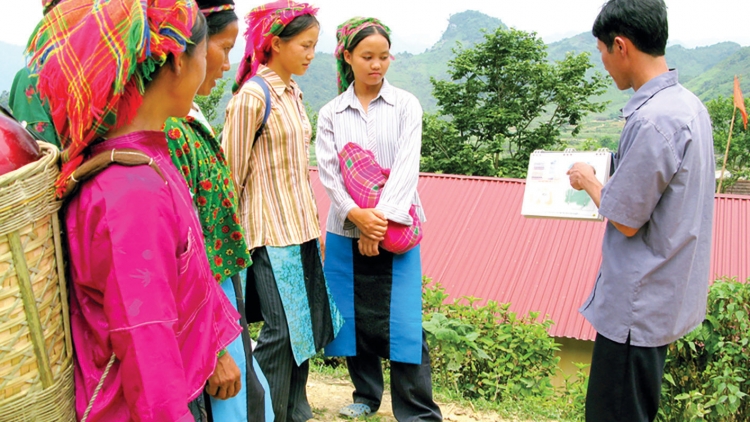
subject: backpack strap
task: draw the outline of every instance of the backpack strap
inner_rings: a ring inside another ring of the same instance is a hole
[[[271,112],[271,103],[270,92],[267,84],[263,78],[258,75],[256,75],[249,79],[254,82],[260,86],[264,93],[265,101],[265,110],[263,119],[262,123],[256,132],[254,137],[254,141],[253,146],[262,133],[265,127]]]

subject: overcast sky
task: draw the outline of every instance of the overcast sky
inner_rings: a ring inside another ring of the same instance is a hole
[[[419,53],[430,47],[438,40],[445,29],[450,15],[467,10],[476,10],[500,19],[509,26],[528,31],[535,31],[548,43],[589,30],[604,0],[369,0],[319,0],[310,2],[321,8],[318,17],[322,25],[319,51],[332,52],[335,41],[335,29],[338,24],[353,16],[376,16],[392,29],[394,36],[402,45],[392,45],[395,52],[408,51],[412,53]],[[750,0],[666,0],[669,10],[670,44],[681,44],[687,47],[703,46],[722,41],[733,41],[745,46],[750,45]],[[0,15],[0,41],[23,46],[41,17],[41,0],[1,1],[8,4]],[[252,8],[265,2],[254,0],[236,0],[238,13],[243,16]]]

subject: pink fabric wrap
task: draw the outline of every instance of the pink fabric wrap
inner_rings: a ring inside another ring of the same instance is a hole
[[[361,208],[373,208],[377,205],[382,190],[386,183],[390,173],[390,169],[384,169],[377,162],[373,153],[360,147],[360,146],[349,141],[339,153],[339,162],[345,186],[355,204]],[[419,244],[423,236],[420,220],[416,212],[416,205],[412,204],[409,212],[413,220],[412,226],[407,226],[389,220],[385,237],[381,244],[384,249],[393,253],[400,254],[407,252]]]
[[[70,256],[71,289],[70,293],[72,330],[75,352],[76,411],[80,420],[113,352],[117,357],[95,401],[87,422],[164,421],[194,421],[186,405],[201,393],[217,362],[217,352],[233,341],[240,333],[239,316],[212,277],[206,256],[201,227],[184,179],[171,162],[163,132],[140,132],[107,140],[93,147],[93,153],[123,148],[138,149],[155,159],[167,182],[149,166],[127,167],[112,165],[94,178],[82,184],[67,206],[65,218]]]

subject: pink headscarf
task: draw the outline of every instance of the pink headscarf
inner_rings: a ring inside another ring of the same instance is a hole
[[[277,0],[277,1],[260,6],[252,10],[246,17],[248,28],[245,34],[246,44],[245,53],[238,70],[236,81],[233,88],[233,92],[237,92],[247,80],[255,75],[260,64],[266,64],[270,56],[270,46],[273,36],[279,35],[288,24],[297,17],[308,14],[313,16],[317,14],[318,9],[306,3],[297,3],[291,0]]]

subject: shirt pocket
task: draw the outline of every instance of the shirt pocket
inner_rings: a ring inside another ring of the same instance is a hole
[[[192,227],[188,227],[186,246],[185,251],[181,253],[178,259],[180,277],[187,276],[205,279],[210,276],[209,265],[205,255],[206,253],[201,244],[197,240]]]
[[[185,321],[190,319],[190,313],[199,309],[206,293],[210,276],[209,265],[205,257],[205,250],[202,250],[201,243],[197,240],[196,235],[192,228],[188,228],[185,250],[178,257],[178,284],[176,288],[177,293],[176,302],[180,321]],[[178,334],[183,330],[180,326]]]

